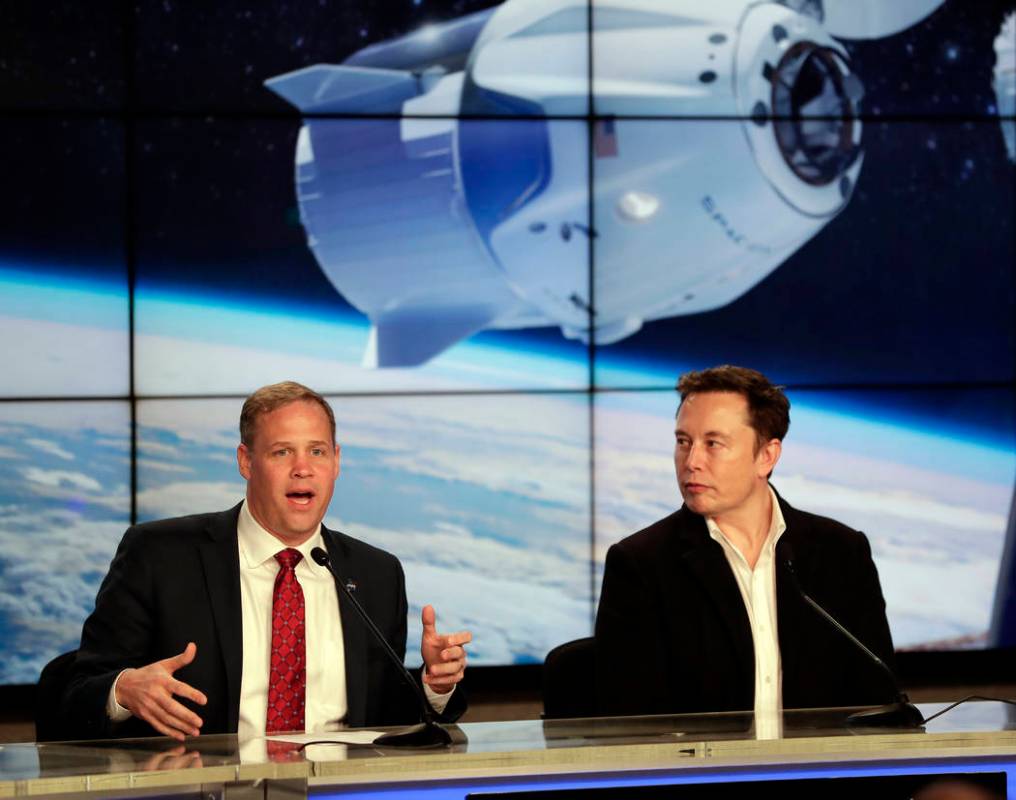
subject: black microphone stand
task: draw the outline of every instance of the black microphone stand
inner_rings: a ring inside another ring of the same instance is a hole
[[[885,662],[860,641],[844,626],[803,590],[799,582],[791,559],[787,558],[784,563],[797,592],[819,615],[863,652],[879,667],[888,678],[893,688],[895,699],[892,703],[852,714],[847,719],[847,725],[859,727],[882,727],[921,728],[925,721],[923,715],[910,701],[908,695],[900,688],[892,671]]]
[[[310,554],[314,561],[328,570],[335,580],[336,584],[413,691],[414,695],[419,702],[422,722],[402,730],[384,734],[374,741],[375,745],[387,747],[428,747],[449,746],[452,741],[451,735],[437,721],[433,710],[423,691],[384,636],[342,579],[335,572],[331,565],[329,555],[321,548],[315,547]]]

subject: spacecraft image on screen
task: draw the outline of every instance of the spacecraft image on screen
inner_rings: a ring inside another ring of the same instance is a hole
[[[335,407],[344,465],[326,524],[398,555],[405,568],[414,639],[421,603],[433,602],[450,629],[472,629],[474,665],[538,664],[554,645],[590,634],[606,548],[681,506],[672,457],[677,376],[724,362],[754,367],[788,389],[793,421],[773,486],[794,506],[837,519],[869,536],[897,649],[955,651],[1016,645],[1016,8],[1016,0],[504,0],[402,0],[216,3],[20,4],[28,35],[9,39],[1,63],[0,334],[0,582],[0,633],[16,655],[0,665],[0,684],[31,684],[55,653],[73,648],[125,527],[140,521],[229,508],[244,495],[234,453],[242,399],[259,386],[291,378],[324,393]]]
[[[372,324],[363,364],[376,367],[419,365],[479,329],[557,326],[565,337],[607,345],[633,334],[645,321],[717,309],[744,295],[829,223],[849,202],[864,164],[862,129],[863,79],[853,72],[843,40],[888,37],[920,21],[940,6],[943,0],[911,0],[899,3],[729,0],[717,3],[628,1],[587,4],[576,0],[509,0],[500,6],[366,47],[338,65],[316,65],[268,79],[265,85],[307,115],[296,147],[296,191],[309,245],[327,278]],[[619,117],[629,114],[741,119],[739,124],[687,124],[678,137],[665,137],[639,119]],[[591,27],[593,129],[553,125],[537,117],[583,112],[590,86],[583,42]],[[327,114],[402,115],[397,126],[385,117],[337,126]],[[486,125],[470,115],[525,114],[528,118]],[[593,220],[586,190],[592,156]],[[590,247],[598,268],[589,280]],[[413,268],[404,266],[411,241]]]

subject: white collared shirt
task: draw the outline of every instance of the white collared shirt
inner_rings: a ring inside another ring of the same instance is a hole
[[[769,487],[772,506],[769,531],[753,570],[743,555],[730,541],[713,519],[707,518],[706,523],[711,537],[720,544],[732,571],[744,602],[750,626],[754,648],[755,668],[754,708],[756,723],[756,733],[761,738],[771,738],[767,733],[776,733],[773,726],[778,724],[782,709],[782,672],[778,633],[775,562],[776,543],[787,528],[774,491]]]
[[[266,723],[274,584],[280,567],[274,556],[285,546],[254,519],[245,500],[241,509],[237,525],[243,634],[243,656],[238,733],[241,738],[264,735]],[[305,726],[306,731],[335,729],[347,714],[347,701],[342,625],[334,579],[327,569],[314,562],[309,553],[316,547],[324,547],[320,528],[304,543],[295,548],[304,555],[294,570],[304,594],[305,604],[306,681]]]

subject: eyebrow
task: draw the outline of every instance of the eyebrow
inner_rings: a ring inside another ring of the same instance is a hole
[[[269,444],[270,449],[281,446],[287,446],[291,447],[295,445],[293,442],[285,440],[279,440]],[[318,446],[323,445],[327,446],[331,443],[325,440],[313,440],[307,443],[310,446]]]
[[[731,439],[731,434],[720,431],[708,431],[703,434],[703,438],[709,437],[714,438]],[[691,436],[688,432],[679,428],[675,430],[675,435]]]

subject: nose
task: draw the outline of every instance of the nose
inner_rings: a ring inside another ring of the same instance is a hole
[[[684,464],[687,470],[696,471],[701,469],[704,456],[704,448],[697,443],[692,443],[687,448],[684,455]]]
[[[293,477],[309,477],[313,472],[311,461],[306,454],[297,454],[292,467],[292,473]]]

